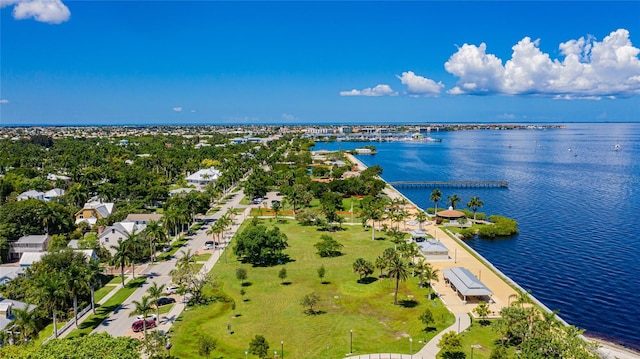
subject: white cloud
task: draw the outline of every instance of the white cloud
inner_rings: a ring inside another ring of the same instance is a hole
[[[195,113],[198,111],[194,109],[193,110],[192,108],[191,113]]]
[[[294,115],[286,113],[283,113],[282,115],[282,119],[286,121],[296,121],[298,120]]]
[[[625,97],[640,94],[640,50],[631,44],[628,30],[620,29],[610,33],[600,42],[591,36],[561,43],[558,48],[565,59],[551,59],[550,55],[541,51],[539,47],[540,39],[532,41],[528,36],[512,47],[513,52],[511,58],[502,66],[502,60],[492,54],[486,54],[486,44],[482,43],[478,46],[465,44],[445,63],[445,69],[459,79],[455,87],[449,90],[448,94],[494,94],[550,96],[559,99],[599,99],[603,97]]]
[[[402,76],[396,76],[407,88],[407,94],[413,97],[429,97],[438,96],[441,90],[445,85],[440,82],[436,83],[435,81],[418,75],[411,71],[402,72]]]
[[[71,14],[68,8],[59,0],[0,0],[2,3],[2,7],[10,5],[15,5],[13,12],[13,17],[20,20],[32,18],[38,21],[53,24],[59,24],[68,20],[69,20]]]
[[[498,115],[499,120],[500,119],[505,120],[514,120],[516,118],[515,114],[511,113],[504,113],[500,115]]]
[[[183,108],[181,107],[173,107],[173,111],[178,112],[182,112],[183,110]]]
[[[389,85],[384,84],[380,84],[372,88],[366,88],[362,90],[358,90],[354,89],[349,91],[341,91],[339,96],[393,96],[397,95],[397,92],[393,91]]]
[[[6,99],[0,99],[0,104],[8,104],[10,101]]]

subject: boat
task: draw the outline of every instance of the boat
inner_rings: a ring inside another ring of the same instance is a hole
[[[620,144],[616,144],[615,147],[615,151],[619,151],[620,149]]]

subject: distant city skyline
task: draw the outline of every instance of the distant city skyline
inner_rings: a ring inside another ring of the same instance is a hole
[[[130,1],[0,0],[0,125],[113,125],[248,124],[469,123],[512,122],[548,123],[585,122],[640,122],[640,1],[603,2],[597,1],[391,2],[355,2]]]

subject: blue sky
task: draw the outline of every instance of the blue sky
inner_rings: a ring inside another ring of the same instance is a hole
[[[0,82],[0,125],[32,124],[65,125],[83,124],[378,123],[640,121],[640,1],[613,2],[575,1],[420,2],[285,2],[0,0]]]

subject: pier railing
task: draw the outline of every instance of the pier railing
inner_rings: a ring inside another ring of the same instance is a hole
[[[396,181],[387,183],[397,188],[508,188],[509,184],[508,181]]]

